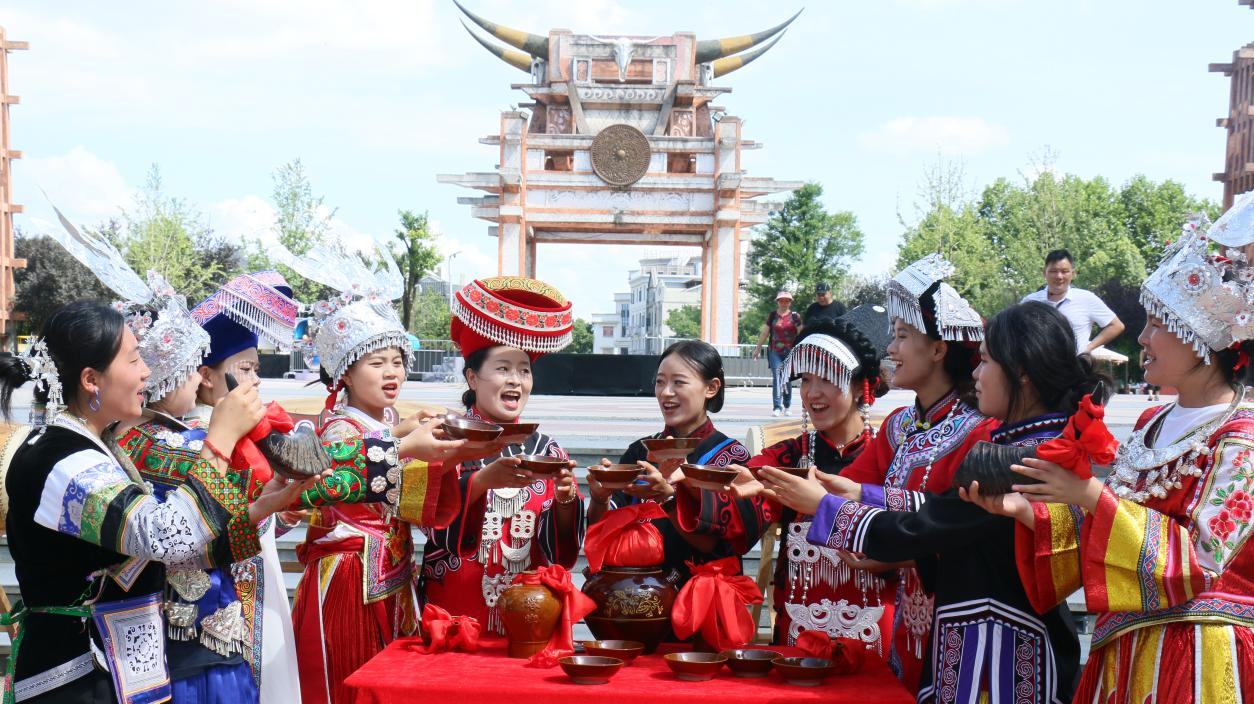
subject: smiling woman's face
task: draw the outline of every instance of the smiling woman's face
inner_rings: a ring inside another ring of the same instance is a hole
[[[523,412],[533,386],[531,360],[527,353],[512,347],[495,346],[488,354],[478,370],[467,369],[466,376],[469,387],[474,391],[478,410],[489,418],[499,422],[514,422]]]

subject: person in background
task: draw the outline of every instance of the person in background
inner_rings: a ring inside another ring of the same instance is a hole
[[[790,308],[794,297],[787,289],[781,289],[776,296],[777,309],[769,314],[761,330],[759,339],[753,353],[755,359],[760,356],[763,345],[769,343],[767,350],[767,358],[772,377],[773,416],[787,415],[791,405],[791,381],[781,380],[777,371],[790,350],[799,333],[802,323],[802,317]]]
[[[1021,302],[1038,301],[1049,303],[1059,310],[1069,322],[1076,337],[1078,354],[1088,353],[1117,338],[1126,328],[1113,311],[1094,292],[1071,286],[1076,271],[1071,253],[1064,249],[1051,250],[1046,256],[1044,273],[1046,281],[1046,286],[1025,296]],[[1097,336],[1089,339],[1094,324],[1100,328]]]
[[[820,281],[815,288],[815,301],[808,306],[803,317],[803,328],[808,328],[822,322],[834,322],[846,313],[845,305],[835,300],[830,283]]]

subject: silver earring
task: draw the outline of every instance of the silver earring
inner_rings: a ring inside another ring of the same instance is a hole
[[[101,402],[100,400],[99,389],[97,388],[94,393],[93,397],[88,404],[91,411],[96,412],[100,410]]]

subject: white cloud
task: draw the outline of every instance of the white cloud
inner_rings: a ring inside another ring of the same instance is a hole
[[[870,151],[902,156],[919,153],[950,155],[973,155],[1008,144],[1010,140],[1008,129],[979,117],[931,116],[927,117],[901,117],[890,120],[873,131],[860,135],[858,141],[860,146]]]
[[[93,225],[110,218],[118,217],[122,209],[130,205],[136,191],[128,185],[115,164],[98,156],[82,146],[75,146],[65,154],[42,158],[26,158],[14,162],[14,185],[16,201],[25,206],[25,214],[18,216],[17,225],[40,230],[56,220],[48,201],[49,198],[73,222]],[[47,193],[48,199],[40,191],[41,187]]]

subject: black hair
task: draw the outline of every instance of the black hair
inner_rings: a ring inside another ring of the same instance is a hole
[[[940,286],[939,281],[931,285],[919,299],[925,326],[925,334],[934,341],[945,342],[947,347],[945,356],[942,361],[942,368],[963,402],[974,407],[977,403],[974,393],[974,381],[972,374],[979,361],[978,342],[969,342],[949,340],[944,339],[938,327],[935,296]]]
[[[1095,369],[1090,355],[1076,355],[1076,339],[1068,321],[1055,307],[1038,301],[1032,301],[1007,307],[988,322],[985,344],[989,357],[1000,365],[1007,381],[1010,413],[1022,412],[1023,399],[1018,379],[1025,375],[1044,407],[1051,412],[1074,413],[1084,395],[1091,393],[1095,402],[1103,403],[1113,388],[1113,382]]]
[[[479,372],[491,351],[497,346],[490,346],[480,348],[465,358],[463,372],[463,377],[468,380],[469,371]],[[472,388],[467,388],[463,393],[461,399],[463,406],[468,410],[472,408],[477,402],[476,392]]]
[[[698,373],[705,382],[710,382],[716,379],[719,381],[719,388],[715,395],[705,401],[705,410],[710,413],[718,413],[724,405],[725,387],[725,378],[722,357],[712,345],[700,340],[681,340],[667,347],[659,358],[659,366],[669,355],[676,354]]]
[[[1225,381],[1230,384],[1237,383],[1248,386],[1254,383],[1254,372],[1252,372],[1250,360],[1254,360],[1254,340],[1247,340],[1239,343],[1234,347],[1211,353],[1213,365],[1217,365],[1222,373]],[[1247,359],[1241,370],[1234,369],[1240,360],[1241,351],[1246,354]]]
[[[1074,260],[1068,249],[1056,249],[1048,252],[1045,258],[1045,266],[1048,267],[1052,264],[1065,260],[1074,267]]]
[[[123,315],[107,303],[91,300],[82,300],[65,305],[52,314],[43,325],[41,336],[56,367],[62,390],[64,404],[72,404],[77,398],[80,387],[79,380],[83,370],[89,367],[103,373],[116,357],[120,348],[125,321]],[[0,357],[0,410],[6,419],[10,418],[11,398],[13,390],[32,380],[32,371],[26,361],[16,356]],[[36,403],[47,403],[48,397],[46,390],[40,389],[35,392]]]
[[[881,377],[880,362],[883,355],[876,349],[874,345],[857,327],[846,321],[824,319],[806,326],[795,342],[799,343],[811,335],[825,335],[839,340],[849,345],[859,362],[858,370],[851,376],[851,390],[860,387],[863,381],[869,382],[876,397],[881,397],[888,391],[888,385]],[[857,394],[860,399],[860,390]]]

